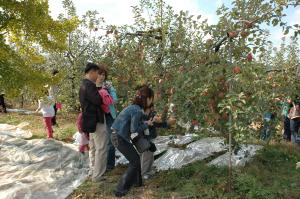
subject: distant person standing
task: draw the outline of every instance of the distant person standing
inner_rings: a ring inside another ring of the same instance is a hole
[[[96,81],[98,77],[98,73],[99,69],[98,65],[91,63],[87,63],[85,70],[85,79],[82,80],[81,86],[79,92],[79,97],[81,106],[82,114],[82,131],[88,133],[90,139],[89,143],[90,147],[90,155],[89,153],[90,161],[90,172],[92,176],[92,181],[97,182],[103,180],[103,175],[106,171],[107,159],[107,154],[108,138],[106,126],[105,121],[105,115],[101,107],[103,103],[96,86]]]
[[[293,106],[291,98],[287,98],[286,100],[281,103],[282,107],[283,124],[284,130],[283,137],[286,141],[290,142],[291,140],[291,133],[290,122],[290,118],[288,116],[290,110]]]
[[[47,132],[47,138],[53,138],[53,132],[52,123],[51,121],[54,115],[54,110],[53,106],[54,102],[51,97],[47,96],[41,97],[38,101],[39,104],[37,109],[36,112],[40,112],[39,111],[42,113],[44,122],[45,128]]]
[[[152,173],[152,168],[154,161],[154,152],[156,151],[156,147],[154,143],[152,142],[157,136],[157,128],[169,128],[173,125],[176,124],[176,119],[172,118],[170,118],[166,121],[162,120],[162,119],[161,115],[156,115],[156,111],[154,109],[154,104],[151,104],[145,111],[144,121],[149,121],[149,120],[153,121],[153,125],[148,127],[149,128],[145,130],[145,136],[149,141],[150,139],[151,146],[149,149],[141,154],[141,174],[144,179],[148,179],[151,177]]]
[[[289,114],[290,121],[291,139],[294,142],[300,146],[300,137],[299,133],[300,125],[300,97],[297,95],[296,95],[293,100],[292,103],[292,107]]]
[[[54,101],[55,102],[53,106],[55,113],[52,119],[52,125],[55,126],[53,125],[58,125],[57,122],[56,118],[57,112],[57,102],[58,86],[56,85],[51,85],[48,91],[49,92],[49,96],[52,97],[52,98]],[[58,70],[53,70],[52,75],[53,79],[59,72]]]
[[[4,113],[8,113],[7,112],[5,103],[4,96],[6,94],[2,93],[0,95],[0,105],[2,106],[3,110]]]

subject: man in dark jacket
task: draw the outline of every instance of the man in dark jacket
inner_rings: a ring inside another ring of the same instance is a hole
[[[108,139],[106,127],[105,122],[105,118],[104,113],[101,108],[102,100],[99,94],[95,83],[98,77],[98,72],[99,68],[98,65],[91,63],[87,63],[85,70],[85,78],[82,82],[79,93],[80,102],[82,111],[82,128],[83,132],[90,133],[90,143],[89,141],[90,149],[90,173],[92,176],[92,180],[95,182],[101,181],[106,170],[107,158],[107,151]]]

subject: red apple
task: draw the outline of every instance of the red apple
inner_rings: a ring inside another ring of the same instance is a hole
[[[242,37],[245,38],[249,35],[249,32],[242,31],[241,34]]]
[[[222,119],[226,121],[229,119],[229,115],[227,113],[223,112],[222,115]]]
[[[225,97],[225,93],[223,92],[219,92],[218,97],[222,99]]]
[[[233,69],[233,73],[237,74],[241,73],[241,68],[239,66],[235,66]]]
[[[198,121],[194,119],[195,120],[191,120],[193,121],[191,122],[193,126],[198,126],[199,124],[199,122]]]
[[[155,98],[158,100],[160,100],[162,98],[161,93],[160,91],[157,91]]]
[[[176,123],[176,118],[172,117],[170,117],[167,122],[170,126],[174,126]]]
[[[179,69],[180,72],[183,72],[184,70],[184,66],[180,66]]]
[[[230,31],[232,32],[228,32],[227,35],[229,38],[233,38],[238,36],[238,33],[235,31]]]
[[[267,80],[271,81],[273,79],[271,78],[273,77],[269,76],[268,75]]]
[[[250,63],[253,59],[252,53],[250,53],[247,55],[247,59]]]
[[[245,28],[248,28],[249,29],[253,27],[254,23],[249,21],[245,21],[244,24]]]

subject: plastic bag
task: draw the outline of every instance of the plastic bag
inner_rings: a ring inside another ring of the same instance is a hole
[[[74,144],[81,145],[85,145],[89,144],[89,141],[85,133],[81,133],[77,132],[73,135],[74,143]]]

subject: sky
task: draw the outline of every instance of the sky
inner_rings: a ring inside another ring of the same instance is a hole
[[[108,25],[109,24],[120,25],[133,23],[133,17],[132,10],[131,6],[137,5],[140,0],[73,0],[78,14],[79,16],[83,15],[86,11],[91,10],[97,10],[102,18],[103,16]],[[216,13],[217,8],[223,4],[227,6],[231,4],[232,0],[164,0],[168,5],[172,6],[175,11],[186,10],[191,14],[196,15],[202,15],[203,17],[208,19],[208,23],[213,24],[217,22],[218,20]],[[291,24],[300,23],[300,6],[294,8],[289,8],[286,12],[287,15],[286,20]],[[62,6],[61,0],[49,0],[49,7],[51,16],[55,18],[57,17],[59,13],[64,13]],[[281,28],[277,27],[278,28],[270,28],[270,32],[271,34],[270,38],[273,43],[278,47],[283,36]]]

